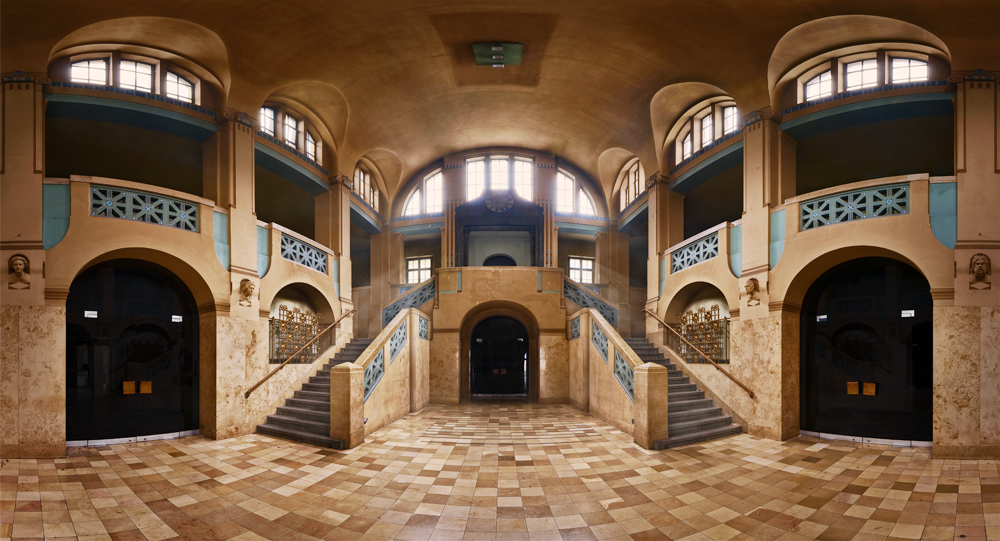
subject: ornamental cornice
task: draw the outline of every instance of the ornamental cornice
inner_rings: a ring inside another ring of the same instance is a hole
[[[216,116],[217,123],[221,125],[230,122],[235,122],[256,131],[257,129],[253,119],[248,113],[231,110],[223,113],[222,115]]]
[[[345,175],[341,174],[337,174],[329,177],[329,181],[331,185],[335,185],[340,184],[344,185],[348,189],[353,191],[353,180],[349,177]]]
[[[648,177],[646,184],[646,189],[649,190],[653,185],[658,184],[666,184],[670,183],[668,177],[661,175],[659,171],[657,171]]]

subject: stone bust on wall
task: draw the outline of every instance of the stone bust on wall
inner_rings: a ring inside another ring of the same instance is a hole
[[[970,284],[970,289],[979,290],[986,290],[991,289],[991,283],[989,279],[991,275],[991,262],[989,257],[985,254],[981,253],[977,253],[971,257],[969,266]]]
[[[239,306],[251,306],[253,293],[256,285],[249,279],[245,278],[241,280],[239,288]]]
[[[744,288],[747,296],[747,306],[756,306],[760,305],[759,291],[759,281],[755,278],[751,278],[746,281]]]
[[[8,259],[8,276],[7,285],[8,289],[22,290],[30,288],[30,267],[29,260],[24,256],[20,254],[15,254]]]

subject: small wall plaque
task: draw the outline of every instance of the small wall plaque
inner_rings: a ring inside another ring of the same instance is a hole
[[[140,394],[151,394],[152,390],[152,381],[140,381]]]
[[[123,394],[128,395],[136,393],[135,381],[123,381]]]
[[[863,394],[868,396],[872,396],[876,395],[877,383],[871,382],[865,382],[863,388]]]
[[[847,384],[847,394],[851,395],[855,395],[859,394],[859,382],[853,381],[848,381]]]

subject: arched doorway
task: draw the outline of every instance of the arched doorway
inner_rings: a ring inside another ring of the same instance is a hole
[[[72,283],[67,300],[67,441],[108,440],[183,432],[199,429],[198,334],[198,311],[193,295],[179,278],[159,265],[135,259],[119,259],[99,263],[81,273]]]
[[[508,317],[492,317],[479,322],[472,331],[470,347],[470,361],[471,393],[473,398],[514,398],[527,399],[529,392],[529,337],[524,325],[515,319]]]
[[[932,439],[932,302],[929,283],[917,270],[897,260],[876,256],[849,261],[832,268],[817,279],[806,293],[801,314],[801,425],[804,430],[840,435],[897,440],[928,441]]]
[[[508,266],[512,267],[517,265],[514,259],[508,255],[502,254],[496,254],[488,257],[483,261],[483,266]]]

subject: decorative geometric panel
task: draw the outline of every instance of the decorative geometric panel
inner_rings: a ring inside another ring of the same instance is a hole
[[[597,297],[591,292],[585,288],[581,288],[567,278],[564,278],[564,289],[563,293],[565,298],[583,308],[592,308],[597,310],[613,327],[617,327],[617,319],[618,311]]]
[[[390,355],[390,365],[402,349],[403,345],[405,345],[407,337],[407,330],[406,321],[403,321],[400,327],[394,332],[389,341]]]
[[[291,355],[303,347],[321,331],[320,314],[314,314],[309,310],[302,311],[299,307],[290,308],[282,303],[278,310],[278,317],[269,319],[270,335],[270,363],[276,363],[283,362]],[[309,349],[297,358],[298,362],[309,363],[329,347],[317,342],[323,342],[318,340],[312,344]]]
[[[806,230],[833,224],[879,217],[908,214],[908,184],[899,184],[868,189],[840,193],[800,203],[800,230]]]
[[[167,226],[194,232],[198,232],[198,204],[144,192],[101,186],[93,186],[91,200],[91,216],[117,218]]]
[[[729,319],[720,317],[720,310],[718,305],[712,305],[711,308],[700,307],[697,311],[691,310],[681,315],[676,328],[681,335],[692,345],[718,363],[729,363]],[[688,363],[704,363],[708,362],[693,348],[686,343],[680,342],[675,350],[683,356]]]
[[[383,351],[380,350],[373,360],[365,370],[364,377],[364,401],[366,401],[384,375],[384,370]]]
[[[425,340],[429,340],[429,320],[418,315],[418,337]]]
[[[570,320],[570,339],[576,339],[580,338],[581,334],[581,322],[579,316]]]
[[[718,233],[716,232],[701,238],[671,253],[671,272],[674,273],[718,256],[719,250],[719,246]]]
[[[599,327],[596,322],[592,322],[592,341],[596,348],[600,352],[606,363],[608,362],[608,339],[604,332]]]
[[[617,349],[615,352],[615,359],[614,372],[615,376],[631,400],[634,402],[634,370],[626,360],[622,356]]]
[[[435,297],[436,291],[436,280],[431,280],[422,287],[412,290],[405,296],[383,309],[382,320],[383,328],[389,324],[398,313],[407,308],[421,306]]]
[[[281,239],[280,249],[282,258],[302,265],[325,274],[327,273],[327,253],[305,242],[283,233]]]

